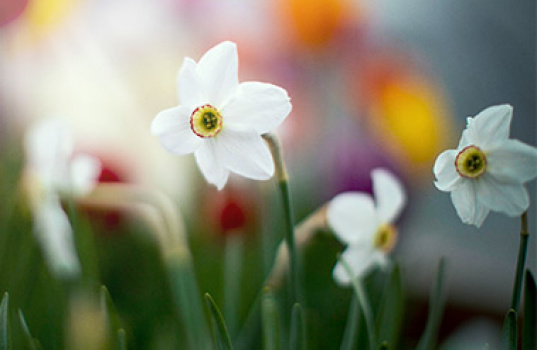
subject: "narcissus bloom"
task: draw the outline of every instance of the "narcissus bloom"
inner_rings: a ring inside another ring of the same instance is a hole
[[[238,82],[238,57],[237,48],[234,43],[226,41],[212,48],[198,62],[186,57],[178,74],[178,90],[179,106],[162,111],[154,119],[151,126],[152,133],[158,136],[162,145],[170,152],[180,155],[194,153],[197,164],[208,182],[216,185],[219,190],[224,187],[231,172],[253,179],[262,180],[270,178],[274,172],[273,160],[269,148],[260,135],[270,132],[283,122],[291,110],[290,98],[285,90],[272,84],[257,82]]]
[[[397,236],[397,231],[393,224],[400,214],[406,202],[406,195],[402,185],[391,173],[384,169],[378,168],[372,171],[374,200],[369,194],[360,192],[346,192],[334,197],[327,207],[327,220],[329,225],[338,239],[348,245],[340,257],[350,266],[353,273],[357,278],[361,278],[375,265],[385,265],[387,261],[387,255],[394,247]],[[351,278],[342,263],[338,262],[333,271],[333,276],[336,282],[345,286],[351,282]]]
[[[84,154],[74,155],[74,141],[68,127],[59,119],[50,119],[36,124],[28,130],[25,136],[25,144],[27,160],[26,173],[29,187],[30,203],[33,211],[35,235],[53,272],[60,277],[70,277],[75,276],[79,273],[80,267],[72,235],[72,230],[67,216],[62,208],[60,199],[63,194],[74,197],[84,195],[91,191],[96,183],[101,169],[99,160],[89,155]]]
[[[26,133],[25,142],[27,161],[27,168],[38,181],[43,191],[76,196],[83,196],[92,190],[101,172],[101,164],[97,158],[88,154],[74,152],[74,138],[68,125],[59,119],[49,119],[33,125]]]
[[[438,156],[433,170],[436,177],[435,185],[440,191],[451,192],[452,201],[459,216],[464,223],[471,224],[480,227],[491,210],[502,212],[510,216],[519,216],[529,207],[529,196],[524,183],[537,177],[537,148],[509,138],[510,127],[513,110],[512,106],[505,104],[490,107],[482,111],[474,118],[468,117],[466,128],[463,132],[457,150],[446,150]]]

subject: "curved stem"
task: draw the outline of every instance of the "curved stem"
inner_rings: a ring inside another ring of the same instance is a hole
[[[521,217],[521,221],[520,242],[517,264],[515,279],[513,287],[513,291],[511,303],[511,309],[518,311],[519,304],[521,295],[523,275],[527,253],[528,241],[529,237],[527,216],[527,212],[524,212]]]
[[[373,318],[372,313],[368,299],[367,294],[361,282],[353,273],[352,269],[346,261],[339,256],[339,261],[341,262],[345,269],[347,273],[351,278],[351,282],[357,297],[358,301],[363,313],[366,326],[368,334],[369,346],[370,350],[375,350],[376,343],[376,339],[375,332],[373,328]]]
[[[271,134],[264,134],[263,137],[268,144],[274,159],[276,178],[277,176],[282,197],[285,217],[286,231],[285,240],[290,253],[289,266],[291,290],[291,296],[293,304],[298,301],[300,288],[299,283],[298,256],[296,252],[295,241],[292,206],[287,171],[284,163],[280,144],[276,136]]]

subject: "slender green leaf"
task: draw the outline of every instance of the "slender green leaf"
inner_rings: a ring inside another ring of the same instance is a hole
[[[514,309],[510,309],[507,314],[504,321],[502,332],[502,350],[517,350],[517,313]]]
[[[37,341],[33,337],[30,331],[24,316],[21,310],[19,308],[18,313],[18,314],[22,330],[23,330],[25,341],[25,348],[29,349],[34,350],[38,349],[38,345]]]
[[[429,304],[429,312],[427,324],[423,335],[418,344],[417,349],[420,350],[426,350],[435,349],[438,334],[444,309],[445,299],[444,281],[445,273],[445,259],[441,257],[439,264],[435,284],[431,292]]]
[[[404,297],[402,288],[400,268],[396,263],[391,272],[388,283],[385,289],[376,321],[376,332],[379,342],[385,341],[393,346],[397,343],[401,329],[404,307]]]
[[[6,291],[0,305],[0,350],[10,350],[10,331],[8,315],[9,301],[9,295]]]
[[[126,333],[124,329],[119,329],[117,332],[118,341],[118,345],[117,349],[120,350],[127,350],[127,348]]]
[[[292,309],[291,322],[290,345],[290,350],[303,350],[307,349],[306,344],[306,335],[304,317],[302,307],[300,303],[295,303]]]
[[[356,349],[356,345],[357,337],[359,332],[360,320],[360,308],[358,298],[355,292],[352,298],[349,312],[345,329],[340,349],[343,350],[347,350]]]
[[[112,347],[118,347],[117,331],[120,327],[120,321],[117,312],[107,288],[105,286],[101,286],[100,298],[100,302],[101,308],[105,318],[106,326],[108,335],[109,343],[116,345]]]
[[[209,293],[205,293],[205,299],[210,311],[213,336],[215,347],[217,350],[233,349],[226,325],[219,308],[218,307]]]
[[[274,296],[268,287],[263,290],[262,303],[262,314],[263,330],[264,350],[275,350],[279,349],[279,317],[276,302]]]
[[[537,290],[535,280],[532,274],[529,270],[526,270],[525,283],[524,303],[523,332],[523,343],[522,350],[532,350],[537,349],[537,294]]]

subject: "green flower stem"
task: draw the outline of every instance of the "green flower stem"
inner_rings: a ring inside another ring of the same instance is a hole
[[[376,338],[374,328],[372,312],[370,306],[367,296],[366,292],[360,280],[354,275],[352,270],[348,263],[341,258],[337,259],[342,263],[347,273],[351,278],[351,282],[357,297],[360,306],[363,312],[369,339],[369,348],[372,350],[376,350]]]
[[[295,226],[295,245],[298,250],[303,249],[312,241],[318,231],[327,228],[326,215],[326,210],[327,206],[323,205],[307,217],[299,224]],[[279,289],[289,266],[289,251],[284,241],[279,246],[276,253],[276,257],[273,262],[272,267],[265,281],[264,285],[269,286],[273,289]]]
[[[356,294],[353,294],[345,328],[343,338],[341,345],[341,350],[350,350],[356,348],[356,340],[358,332],[359,325],[360,319],[360,307],[358,299]]]
[[[237,327],[237,313],[239,302],[241,298],[241,282],[243,259],[243,232],[232,232],[226,239],[226,243],[224,257],[224,302],[222,308],[228,330],[231,335],[235,334]]]
[[[96,244],[93,233],[88,224],[88,220],[82,220],[79,211],[77,199],[71,196],[66,199],[67,205],[67,212],[73,232],[73,237],[76,247],[77,253],[82,271],[81,281],[83,287],[91,287],[99,284],[100,279],[98,261],[98,254]]]
[[[290,254],[289,264],[291,292],[291,299],[293,304],[298,301],[300,289],[299,280],[298,257],[295,245],[294,222],[292,210],[288,176],[286,168],[284,163],[280,144],[276,136],[271,134],[264,134],[263,137],[268,144],[274,160],[276,176],[278,180],[282,198],[285,216],[286,231],[285,240],[289,250]]]
[[[354,278],[352,283],[356,293],[357,293],[358,299],[363,311],[367,330],[368,333],[370,349],[375,349],[376,340],[375,333],[373,327],[373,318],[372,313],[365,290],[362,283],[356,278]]]
[[[524,269],[526,260],[528,243],[529,235],[528,227],[527,212],[524,212],[521,217],[521,221],[520,242],[518,258],[515,279],[513,287],[513,291],[511,303],[511,309],[518,312],[519,302],[520,302],[522,286],[523,274]]]

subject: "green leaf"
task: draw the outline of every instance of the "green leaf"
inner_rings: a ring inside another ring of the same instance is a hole
[[[517,350],[517,312],[511,308],[507,313],[504,322],[502,332],[502,350]]]
[[[263,341],[265,350],[275,350],[279,349],[279,316],[276,303],[274,296],[268,287],[263,290],[262,301],[262,311]]]
[[[353,293],[349,312],[343,338],[340,349],[343,350],[347,350],[356,349],[356,339],[358,335],[359,331],[360,321],[360,309],[358,297],[356,293]]]
[[[211,325],[215,347],[217,350],[233,349],[226,325],[219,308],[218,307],[209,293],[205,293],[205,298],[207,305],[208,305],[211,317]]]
[[[306,350],[306,333],[305,328],[304,317],[302,307],[300,303],[295,303],[292,309],[291,322],[290,345],[290,350]]]
[[[106,326],[108,335],[108,340],[110,344],[115,344],[114,348],[118,346],[117,332],[120,327],[120,321],[117,312],[107,288],[105,286],[101,286],[100,297],[100,302],[101,308],[105,317]]]
[[[9,299],[9,295],[6,291],[0,305],[0,350],[10,350],[10,337],[9,322],[8,315]]]
[[[108,290],[105,286],[101,286],[100,301],[102,309],[105,315],[108,326],[115,334],[118,328],[119,330],[120,322],[119,317]]]
[[[20,322],[22,330],[23,330],[24,336],[26,342],[25,344],[28,349],[35,350],[39,348],[38,342],[36,340],[32,335],[30,331],[24,316],[21,310],[19,308],[18,313]]]
[[[444,309],[445,299],[444,281],[445,273],[445,259],[441,257],[438,268],[436,280],[430,296],[428,321],[423,335],[418,344],[417,349],[420,350],[428,350],[436,348],[437,335],[439,330]]]
[[[537,291],[536,284],[532,274],[529,270],[526,270],[525,282],[524,303],[523,333],[523,343],[522,350],[532,350],[537,349],[537,295],[536,297]]]
[[[127,348],[126,333],[124,329],[119,329],[117,332],[118,341],[118,345],[117,349],[120,350],[127,350]]]
[[[376,321],[376,332],[379,342],[385,341],[393,346],[397,343],[401,329],[404,307],[404,297],[402,288],[400,267],[396,264],[392,270],[389,279],[388,284],[385,289]]]

